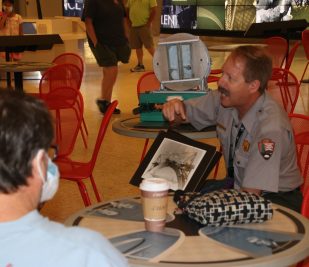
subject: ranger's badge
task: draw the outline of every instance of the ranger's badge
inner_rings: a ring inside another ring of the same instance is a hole
[[[259,151],[261,155],[262,155],[264,159],[269,160],[272,155],[274,151],[275,146],[275,142],[274,142],[270,139],[262,139],[258,144]]]
[[[242,145],[243,149],[244,152],[248,152],[250,147],[250,145],[249,141],[245,139],[246,140],[244,140]]]

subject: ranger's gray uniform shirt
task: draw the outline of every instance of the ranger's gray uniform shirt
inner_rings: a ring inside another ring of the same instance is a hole
[[[245,188],[259,189],[266,192],[291,191],[298,187],[302,184],[303,180],[298,169],[296,151],[292,127],[285,111],[266,93],[261,96],[241,120],[240,122],[236,108],[224,108],[220,103],[220,93],[216,90],[210,92],[205,96],[184,101],[188,121],[199,130],[211,125],[216,125],[217,134],[221,144],[226,165],[228,167],[230,149],[232,149],[234,173],[234,189]],[[236,136],[240,127],[241,123],[246,127],[239,140],[237,147],[234,148]],[[267,149],[269,153],[265,153],[265,147]]]

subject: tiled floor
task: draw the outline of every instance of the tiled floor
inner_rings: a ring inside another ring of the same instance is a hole
[[[128,184],[130,179],[139,165],[139,161],[144,142],[142,139],[132,138],[121,136],[113,132],[110,126],[101,149],[94,172],[94,176],[100,192],[105,200],[135,195],[139,193],[138,189]],[[95,101],[100,93],[100,86],[102,75],[101,71],[97,66],[93,57],[86,43],[81,45],[80,53],[83,57],[85,61],[85,72],[81,89],[84,98],[85,106],[85,119],[90,132],[88,138],[89,148],[85,149],[79,135],[74,154],[74,158],[84,161],[89,160],[96,137],[98,127],[102,117],[97,108]],[[130,68],[135,65],[135,54],[133,53],[129,64],[119,66],[119,75],[113,93],[113,99],[118,99],[119,103],[119,107],[122,111],[121,115],[114,115],[112,120],[132,116],[131,110],[137,106],[136,86],[138,79],[143,73],[131,73]],[[60,187],[58,192],[54,199],[47,203],[42,210],[44,214],[55,220],[63,221],[71,214],[84,207],[77,185],[71,182],[61,180]],[[301,88],[301,92],[295,112],[309,115],[309,99],[308,94],[309,88],[309,84],[302,84]],[[303,47],[299,47],[291,68],[298,78],[300,78],[306,62]],[[213,68],[219,68],[227,55],[227,53],[217,52],[209,52],[213,63]],[[37,91],[38,85],[38,80],[26,80],[24,84],[26,92]],[[152,70],[152,59],[145,51],[145,65],[147,70]],[[205,38],[206,45],[211,45],[219,43],[224,43],[224,40],[209,39]],[[94,204],[95,200],[90,184],[86,181],[89,192]],[[202,141],[217,145],[219,143],[214,139],[202,140]],[[39,77],[39,74],[31,74],[25,78],[34,78]],[[224,171],[222,167],[219,171],[219,177],[224,177]],[[309,79],[309,70],[306,75]],[[212,83],[211,87],[217,86]]]

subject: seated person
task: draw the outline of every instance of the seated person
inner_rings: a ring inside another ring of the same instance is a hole
[[[267,83],[271,76],[272,70],[272,60],[267,56],[262,48],[251,46],[241,46],[232,51],[223,66],[222,76],[218,82],[218,90],[211,91],[205,96],[184,101],[177,99],[169,101],[163,105],[163,114],[167,120],[178,122],[189,122],[199,130],[216,123],[217,134],[222,147],[228,178],[220,184],[224,188],[228,187],[228,182],[232,181],[231,185],[236,189],[252,192],[261,195],[275,203],[300,211],[302,200],[302,194],[299,189],[303,181],[298,168],[296,151],[292,127],[287,114],[281,107],[266,91]]]
[[[57,191],[59,180],[59,173],[56,165],[49,159],[47,152],[53,139],[53,133],[52,120],[47,109],[41,101],[32,97],[14,91],[0,90],[0,248],[0,266],[47,267],[67,267],[71,266],[90,267],[122,267],[127,266],[126,260],[101,234],[78,227],[66,227],[58,223],[50,221],[42,216],[37,209],[39,204],[52,198]]]

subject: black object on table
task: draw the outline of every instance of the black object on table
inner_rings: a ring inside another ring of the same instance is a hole
[[[21,35],[11,36],[0,36],[0,51],[5,52],[6,56],[6,61],[9,61],[9,53],[14,52],[34,51],[41,50],[48,50],[52,48],[54,44],[63,44],[63,41],[59,35],[60,34],[48,34],[44,35],[25,35],[19,36]],[[15,85],[15,89],[18,90],[23,91],[22,72],[14,71]],[[11,85],[10,76],[7,72],[7,86],[10,87]]]

